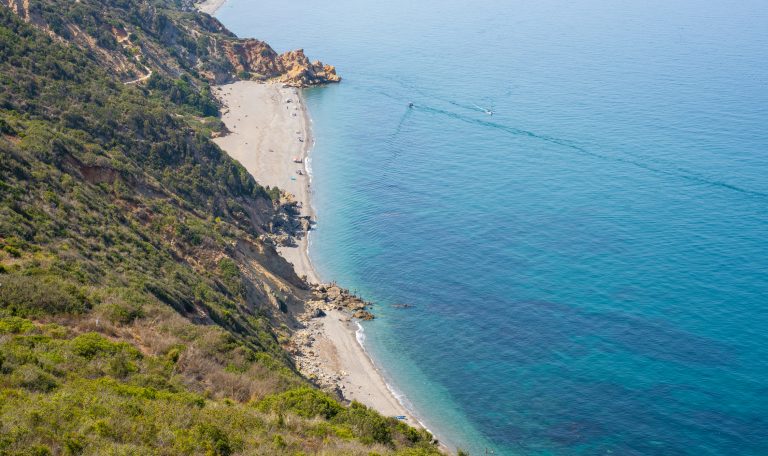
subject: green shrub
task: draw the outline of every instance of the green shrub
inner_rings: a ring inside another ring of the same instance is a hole
[[[47,314],[74,313],[83,313],[92,307],[90,301],[79,287],[58,277],[49,275],[35,276],[12,275],[2,277],[2,293],[0,293],[0,310],[7,314],[19,316],[41,316]]]
[[[286,447],[287,445],[283,436],[279,434],[275,434],[273,438],[273,445],[275,448],[282,449]]]
[[[332,421],[338,423],[342,423],[348,425],[363,443],[377,443],[390,444],[392,441],[392,426],[393,421],[384,417],[377,412],[355,401],[354,400],[350,407],[343,409],[343,411],[335,416]]]
[[[76,433],[71,433],[66,435],[64,439],[64,447],[66,455],[78,455],[82,453],[86,445],[86,441],[85,437]]]
[[[2,248],[12,256],[17,258],[21,256],[21,251],[17,248],[13,246],[7,245],[6,245]]]
[[[49,456],[53,454],[48,446],[44,445],[32,445],[24,455],[35,456]]]
[[[26,364],[12,371],[10,380],[12,384],[26,389],[31,391],[40,392],[48,392],[54,389],[59,385],[56,379],[36,366]]]
[[[126,343],[122,342],[115,343],[110,341],[99,334],[91,332],[80,335],[73,339],[70,343],[73,353],[88,359],[94,358],[98,356],[112,356],[119,353],[132,358],[136,358],[140,357],[140,353],[133,347]]]
[[[240,277],[240,272],[238,267],[236,263],[232,259],[228,258],[223,258],[219,263],[219,268],[221,272],[222,277],[226,280],[236,279]]]
[[[135,288],[122,287],[120,288],[110,288],[103,292],[103,296],[98,296],[103,303],[96,308],[103,316],[112,322],[125,325],[131,323],[135,320],[144,317],[144,307],[148,305],[149,301],[146,295]]]
[[[402,422],[398,422],[396,428],[397,431],[405,437],[408,441],[412,443],[416,443],[423,440],[431,441],[431,435],[424,435],[424,431],[420,431],[415,428],[408,425]]]
[[[190,434],[181,443],[186,446],[185,450],[204,450],[207,456],[230,456],[235,450],[228,435],[219,428],[213,425],[205,423],[195,425]]]
[[[109,360],[106,372],[110,375],[116,378],[121,379],[128,377],[129,375],[138,371],[137,366],[129,358],[125,353],[120,353],[109,359]]]
[[[12,136],[16,134],[16,132],[12,126],[4,119],[0,119],[0,133],[4,134],[5,135],[12,135]]]
[[[306,418],[310,418],[320,416],[326,419],[330,419],[345,409],[340,404],[325,393],[313,388],[306,387],[302,387],[266,397],[257,404],[257,408],[263,411],[277,413],[292,413]]]
[[[105,317],[114,323],[124,324],[128,324],[144,316],[143,310],[140,306],[122,302],[118,303],[103,304],[102,308]]]
[[[3,318],[0,318],[0,334],[16,334],[25,333],[30,331],[35,328],[34,324],[29,320],[17,317],[7,317]]]

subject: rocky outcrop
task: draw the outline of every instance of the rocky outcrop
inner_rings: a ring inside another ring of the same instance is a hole
[[[287,52],[279,56],[279,60],[284,68],[284,72],[279,79],[286,84],[300,87],[319,84],[338,82],[342,79],[337,74],[334,66],[326,65],[319,61],[310,62],[304,53],[303,49]]]
[[[267,44],[255,39],[223,41],[224,53],[234,69],[236,77],[263,80],[277,80],[290,86],[301,87],[327,83],[338,82],[342,79],[337,75],[334,67],[318,61],[310,62],[302,49],[291,51],[279,55]]]
[[[26,21],[38,26],[51,36],[77,45],[88,50],[124,82],[139,83],[149,79],[153,73],[173,80],[185,76],[190,82],[219,84],[244,79],[281,82],[289,86],[300,87],[337,82],[341,80],[333,66],[310,60],[301,49],[278,54],[265,42],[255,39],[239,39],[215,18],[194,10],[191,2],[185,1],[180,9],[170,9],[154,2],[140,2],[133,0],[98,4],[50,0],[52,7],[47,9],[36,8],[27,0],[0,0],[0,5],[7,7]],[[83,14],[96,24],[84,22]]]
[[[222,46],[226,56],[237,74],[249,73],[251,77],[259,79],[271,79],[279,76],[284,72],[284,68],[280,64],[278,55],[267,43],[254,39],[249,39],[245,40],[241,40],[223,41]]]
[[[299,325],[294,331],[286,348],[293,357],[300,372],[316,385],[346,401],[349,384],[344,381],[348,374],[342,370],[336,357],[336,349],[328,350],[329,341],[323,329],[324,321],[329,318],[337,318],[346,324],[353,318],[364,320],[371,320],[375,317],[366,309],[370,304],[346,289],[340,287],[333,283],[315,285],[311,290],[311,295],[304,305],[303,311],[297,318]]]
[[[366,310],[371,304],[352,293],[347,289],[342,288],[333,283],[329,284],[321,284],[317,285],[312,289],[313,299],[308,302],[309,309],[332,310],[339,310],[351,312],[353,317],[366,320],[370,320],[374,318],[373,314]]]
[[[367,311],[363,310],[357,310],[353,315],[354,318],[356,318],[364,320],[372,320],[374,319],[374,315]]]

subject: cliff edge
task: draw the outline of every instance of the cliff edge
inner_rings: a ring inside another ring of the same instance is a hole
[[[311,62],[302,49],[287,52],[279,55],[265,42],[254,39],[240,39],[236,40],[225,40],[221,43],[227,59],[235,70],[235,77],[242,79],[277,80],[291,86],[300,87],[337,82],[341,80],[333,66],[317,61]],[[215,81],[228,78],[228,74],[214,74],[209,74],[209,78]]]
[[[238,38],[214,17],[196,10],[195,4],[189,0],[177,2],[158,0],[129,0],[118,2],[103,2],[54,0],[31,3],[27,0],[0,0],[0,5],[5,5],[25,21],[43,30],[53,39],[78,45],[127,83],[133,84],[145,81],[154,75],[171,79],[182,77],[204,84],[218,84],[240,80],[278,81],[291,86],[300,87],[338,82],[342,80],[333,66],[310,60],[301,49],[279,54],[262,40]]]

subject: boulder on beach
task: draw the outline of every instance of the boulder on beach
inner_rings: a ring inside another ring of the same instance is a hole
[[[353,315],[354,318],[357,318],[363,320],[372,320],[375,318],[374,315],[367,311],[363,310],[357,310]]]

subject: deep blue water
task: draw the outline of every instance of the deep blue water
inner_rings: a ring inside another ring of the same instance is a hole
[[[395,386],[441,440],[480,455],[487,446],[499,454],[550,455],[768,455],[768,2],[707,0],[462,1],[340,0],[334,2],[230,0],[217,16],[236,33],[268,40],[279,51],[303,46],[311,57],[335,64],[345,79],[341,85],[306,91],[317,142],[312,158],[317,226],[310,252],[324,279],[335,279],[376,301],[377,320],[365,326],[366,344]],[[393,309],[395,302],[414,304],[412,309]],[[493,117],[476,107],[493,107]]]

